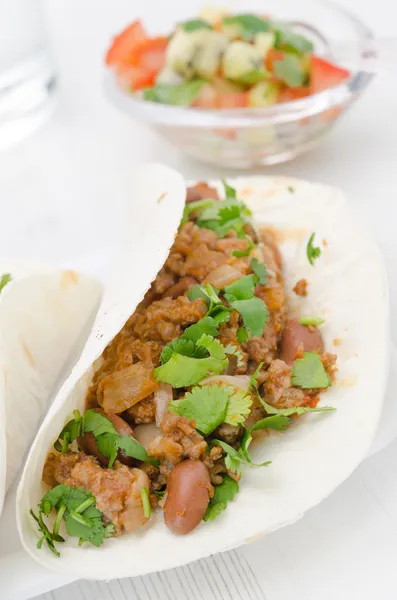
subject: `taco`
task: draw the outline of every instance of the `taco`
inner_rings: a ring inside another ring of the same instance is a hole
[[[104,343],[91,367],[86,359],[61,393],[39,433],[27,463],[18,494],[18,521],[23,544],[36,560],[53,569],[86,577],[105,578],[130,576],[174,566],[240,544],[295,519],[326,495],[349,474],[368,448],[379,416],[386,371],[387,313],[384,273],[376,249],[355,223],[338,191],[301,182],[255,178],[227,182],[201,183],[188,188],[186,202],[175,239],[162,267],[139,304],[131,307],[130,317]],[[380,351],[370,377],[366,371],[371,352],[360,321],[367,310],[376,310],[379,320],[371,330]],[[363,276],[371,273],[371,286],[363,297]],[[359,424],[348,423],[361,403]],[[371,398],[371,415],[362,395],[364,389]]]

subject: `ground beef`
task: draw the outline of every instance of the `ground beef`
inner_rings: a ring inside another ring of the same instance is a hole
[[[189,422],[186,418],[173,413],[167,413],[162,422],[160,429],[164,435],[157,436],[149,443],[148,454],[153,457],[163,459],[173,464],[180,462],[184,458],[199,459],[207,448],[207,444],[202,436],[195,430],[193,422]]]
[[[302,389],[293,387],[291,382],[292,372],[291,367],[281,360],[277,359],[272,361],[267,371],[265,381],[263,387],[265,401],[278,409],[283,409],[298,406],[302,406],[308,404],[310,400],[310,396]]]
[[[131,422],[133,425],[146,424],[154,422],[155,418],[155,404],[153,394],[147,398],[139,402],[133,406],[128,409],[123,415],[127,421]]]
[[[97,508],[103,513],[104,517],[114,524],[117,532],[124,530],[129,532],[142,525],[147,521],[143,513],[141,493],[142,487],[149,488],[149,478],[142,470],[128,467],[116,461],[113,469],[103,469],[92,456],[87,456],[81,452],[72,454],[58,455],[54,461],[52,467],[55,479],[59,483],[74,487],[82,487],[85,491],[89,491],[95,496]]]
[[[308,287],[308,283],[306,279],[300,279],[296,284],[293,289],[294,292],[299,296],[303,297],[307,296],[308,292],[307,287]]]
[[[207,468],[210,474],[211,482],[214,485],[218,485],[222,483],[224,474],[227,473],[223,458],[223,449],[219,446],[215,446],[211,448],[210,452],[203,455],[202,461]]]
[[[219,439],[224,441],[230,445],[234,445],[239,441],[241,437],[243,432],[242,427],[238,426],[234,426],[226,423],[222,423],[212,434],[215,439]]]

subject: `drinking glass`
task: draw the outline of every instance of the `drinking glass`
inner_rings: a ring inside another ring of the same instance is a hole
[[[0,151],[22,140],[47,118],[55,105],[56,79],[48,48],[45,32],[43,12],[40,0],[0,0]]]

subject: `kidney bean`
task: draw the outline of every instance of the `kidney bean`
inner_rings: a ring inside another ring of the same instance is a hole
[[[296,357],[296,352],[299,346],[302,346],[304,352],[308,352],[317,351],[320,355],[324,350],[324,345],[321,333],[317,328],[312,332],[309,327],[300,324],[298,320],[294,318],[287,321],[281,341],[280,350],[280,358],[289,365],[293,363]]]
[[[85,433],[84,435],[77,438],[78,445],[81,450],[87,454],[95,456],[102,465],[107,466],[109,462],[109,459],[101,454],[98,449],[95,437],[92,433]],[[105,413],[102,409],[94,409],[98,412],[104,415],[113,424],[119,435],[133,437],[133,430],[125,420],[117,415]],[[128,466],[133,466],[135,463],[135,459],[126,456],[123,452],[119,451],[116,459]]]

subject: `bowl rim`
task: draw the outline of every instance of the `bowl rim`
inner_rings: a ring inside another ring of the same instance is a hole
[[[119,85],[112,69],[107,69],[105,76],[105,94],[122,110],[131,114],[135,113],[147,121],[174,126],[209,127],[223,128],[236,127],[254,127],[260,123],[273,124],[285,123],[313,116],[339,105],[343,105],[359,94],[369,83],[375,75],[378,59],[378,52],[373,32],[351,11],[330,0],[317,0],[318,4],[330,8],[350,23],[353,27],[357,36],[355,43],[359,45],[359,68],[340,84],[304,98],[260,108],[245,107],[232,109],[209,109],[197,107],[189,107],[161,104],[146,100]]]

